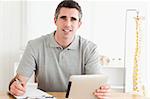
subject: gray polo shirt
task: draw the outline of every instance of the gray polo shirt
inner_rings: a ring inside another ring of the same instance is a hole
[[[29,41],[27,45],[25,50],[24,55],[23,55],[18,68],[17,71],[18,75],[19,74],[30,78],[35,70],[36,76],[36,80],[38,83],[38,88],[43,90],[46,91],[66,91],[67,89],[68,81],[70,76],[73,75],[92,74],[96,74],[100,73],[100,69],[99,56],[97,49],[97,46],[93,43],[84,39],[81,37],[76,35],[73,41],[68,47],[64,49],[59,45],[57,43],[54,38],[54,33],[52,33],[41,37],[34,40]]]

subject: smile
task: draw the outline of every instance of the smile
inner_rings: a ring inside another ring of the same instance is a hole
[[[71,32],[73,30],[67,29],[63,29],[64,32]]]

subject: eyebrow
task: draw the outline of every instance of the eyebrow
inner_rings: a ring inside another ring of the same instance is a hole
[[[66,16],[62,16],[59,18],[66,18]]]
[[[63,18],[67,18],[67,16],[61,16],[60,18],[65,19]],[[71,17],[71,19],[76,20],[78,19],[75,17]]]

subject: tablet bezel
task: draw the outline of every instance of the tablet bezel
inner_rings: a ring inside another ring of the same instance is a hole
[[[66,95],[66,98],[73,99],[96,99],[96,98],[93,94],[94,91],[99,88],[102,84],[106,84],[108,77],[104,75],[100,74],[98,75],[74,75],[70,76],[70,81],[69,79],[68,87]]]

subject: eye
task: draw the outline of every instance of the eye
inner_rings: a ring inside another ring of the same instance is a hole
[[[66,20],[68,18],[65,16],[61,16],[60,19]]]
[[[77,21],[77,18],[73,17],[71,17],[71,21]]]

